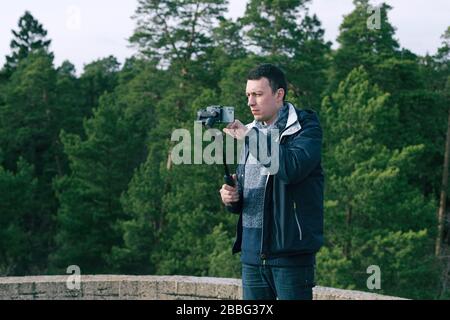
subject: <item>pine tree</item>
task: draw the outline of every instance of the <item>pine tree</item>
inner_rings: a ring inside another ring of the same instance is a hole
[[[26,58],[30,52],[37,50],[43,50],[49,53],[49,47],[52,41],[47,39],[46,40],[47,32],[43,27],[32,15],[29,11],[26,11],[22,17],[18,21],[19,31],[12,31],[15,38],[11,41],[10,46],[12,53],[10,56],[6,56],[6,63],[4,67],[6,75],[9,75],[16,69],[20,61]]]
[[[437,201],[440,182],[440,175],[435,168],[442,165],[444,137],[447,115],[445,97],[426,85],[429,74],[426,67],[421,66],[420,58],[406,49],[401,49],[395,37],[395,29],[388,19],[388,13],[391,7],[383,3],[379,8],[380,16],[380,23],[379,28],[369,28],[368,23],[374,11],[368,9],[370,4],[368,0],[354,0],[355,9],[345,17],[340,29],[338,40],[340,46],[333,55],[328,92],[332,93],[353,68],[360,66],[364,67],[371,82],[377,84],[380,89],[390,94],[391,105],[396,107],[400,121],[390,122],[379,135],[378,141],[391,150],[400,149],[409,145],[423,144],[425,148],[423,155],[414,159],[416,170],[410,173],[408,179],[414,185],[426,196],[433,195]]]
[[[368,75],[361,67],[351,72],[345,81],[340,84],[337,92],[330,97],[324,98],[322,123],[324,127],[326,146],[324,146],[324,165],[327,169],[326,211],[325,222],[328,232],[327,250],[319,255],[323,262],[321,276],[335,284],[341,281],[341,285],[365,289],[365,269],[371,265],[381,266],[384,277],[393,280],[384,284],[383,292],[412,298],[425,297],[433,297],[436,292],[436,262],[431,253],[432,244],[430,240],[435,233],[435,218],[436,202],[428,197],[424,197],[418,189],[408,181],[408,177],[415,169],[412,164],[423,155],[425,145],[410,145],[398,150],[390,150],[378,141],[378,136],[389,123],[398,121],[398,111],[390,103],[390,96],[371,84]],[[415,263],[416,256],[421,256],[423,264],[419,266]],[[422,290],[416,290],[419,283],[421,288],[428,287],[428,293]],[[352,270],[353,276],[349,279],[348,270]],[[398,287],[393,283],[403,283],[402,288]],[[336,266],[343,269],[327,269]],[[335,251],[340,249],[342,257]]]
[[[340,28],[340,33],[337,40],[340,46],[333,56],[334,63],[333,63],[331,84],[332,90],[336,88],[338,83],[346,78],[350,71],[359,66],[363,66],[371,76],[377,72],[376,65],[385,60],[399,55],[399,45],[397,41],[394,37],[395,29],[388,20],[388,13],[391,7],[383,2],[380,8],[380,29],[374,28],[368,28],[368,21],[372,13],[368,9],[370,4],[368,0],[354,0],[355,8],[349,15],[345,16]]]
[[[131,43],[136,45],[142,54],[166,66],[173,61],[177,61],[181,63],[183,74],[188,72],[185,68],[185,63],[190,61],[203,54],[206,47],[211,44],[211,27],[216,24],[226,9],[227,2],[224,0],[189,0],[181,2],[173,0],[139,0],[138,5],[134,19],[137,20],[137,27],[133,35],[130,39]]]
[[[241,18],[241,22],[245,29],[245,35],[246,45],[251,46],[259,51],[258,53],[265,56],[280,56],[278,55],[291,56],[295,53],[293,51],[298,46],[299,34],[297,21],[301,10],[303,10],[308,0],[292,0],[284,1],[264,0],[262,1],[250,0],[247,5],[245,15]]]
[[[41,200],[36,202],[33,214],[27,215],[29,230],[35,237],[34,246],[31,252],[34,257],[35,270],[45,270],[47,262],[47,256],[53,247],[52,241],[54,229],[53,215],[56,211],[56,200],[51,188],[51,181],[57,175],[62,173],[63,168],[61,150],[57,148],[61,118],[62,114],[58,111],[55,92],[56,71],[53,67],[53,58],[43,50],[30,53],[27,58],[20,61],[4,90],[4,104],[0,109],[0,147],[4,152],[3,166],[9,171],[16,172],[18,159],[22,157],[35,168],[34,172],[38,184],[36,197]]]
[[[29,162],[34,163],[38,160],[40,152],[48,149],[50,143],[49,132],[52,125],[51,116],[54,109],[54,94],[55,72],[53,68],[52,58],[44,52],[40,51],[31,55],[25,60],[21,61],[16,71],[12,76],[4,92],[5,105],[0,111],[1,133],[0,137],[2,140],[1,146],[6,154],[5,160],[7,167],[13,169],[19,155],[23,155]],[[42,174],[44,170],[41,163],[36,165],[36,170],[38,174]]]

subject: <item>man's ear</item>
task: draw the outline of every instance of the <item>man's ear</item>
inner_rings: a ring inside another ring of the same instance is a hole
[[[283,88],[279,88],[277,91],[277,98],[278,98],[282,100],[283,100],[283,98],[285,94],[285,90]]]

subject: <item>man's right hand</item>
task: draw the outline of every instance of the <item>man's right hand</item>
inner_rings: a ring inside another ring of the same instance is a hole
[[[237,181],[236,174],[233,174],[233,178],[235,182],[235,187],[232,187],[226,184],[224,184],[220,190],[222,201],[226,206],[231,206],[233,202],[234,203],[239,201],[239,195],[237,187]]]

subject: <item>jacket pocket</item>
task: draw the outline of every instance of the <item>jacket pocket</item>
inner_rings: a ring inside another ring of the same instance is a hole
[[[296,222],[299,235],[299,240],[302,240],[303,236],[302,227],[301,227],[299,214],[297,208],[296,202],[294,200],[293,205],[293,210]]]

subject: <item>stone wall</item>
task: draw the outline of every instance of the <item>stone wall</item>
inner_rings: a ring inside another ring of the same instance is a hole
[[[140,300],[211,299],[232,300],[240,300],[242,295],[241,279],[177,276],[134,276],[104,275],[88,276],[81,276],[80,288],[70,290],[67,284],[68,276],[6,277],[0,279],[0,300],[25,299],[65,300],[69,299],[92,300],[123,300],[127,299]],[[316,286],[314,290],[314,300],[389,300],[400,298],[357,291],[343,290]]]

